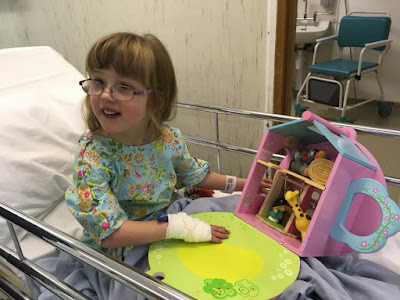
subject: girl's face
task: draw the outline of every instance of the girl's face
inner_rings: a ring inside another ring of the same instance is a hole
[[[120,75],[112,69],[106,69],[94,70],[90,75],[91,79],[103,84],[103,91],[101,95],[95,96],[90,96],[90,101],[92,109],[102,128],[97,133],[111,138],[124,144],[137,145],[148,143],[148,133],[149,115],[147,111],[147,103],[148,95],[135,95],[133,99],[129,101],[121,101],[114,98],[110,89],[111,86],[120,85],[131,87],[135,90],[146,90],[145,86],[139,82],[131,78],[127,78]]]

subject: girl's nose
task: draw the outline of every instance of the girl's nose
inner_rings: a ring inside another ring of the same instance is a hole
[[[107,87],[104,87],[102,93],[100,95],[100,99],[106,100],[109,101],[115,101],[115,99],[113,97],[111,88]]]

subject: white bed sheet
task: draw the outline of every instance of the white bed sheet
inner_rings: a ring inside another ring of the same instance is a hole
[[[67,207],[66,203],[63,198],[62,200],[58,202],[56,206],[44,217],[42,221],[63,232],[78,240],[82,238],[83,229],[81,225],[77,221],[69,211]],[[56,253],[56,249],[50,244],[31,234],[25,235],[20,242],[22,250],[26,258],[34,261],[43,257],[47,257],[52,255],[52,254]]]
[[[85,128],[80,112],[82,100],[85,95],[77,82],[85,77],[70,64],[55,50],[46,46],[27,47],[0,49],[0,63],[2,70],[0,74],[0,103],[2,108],[0,112],[0,201],[24,213],[41,220],[51,219],[52,213],[57,213],[57,220],[61,230],[70,229],[66,223],[77,225],[67,209],[61,209],[61,203],[66,189],[72,182],[72,176],[74,153],[74,149],[80,135],[84,132]],[[16,232],[19,240],[24,240],[26,256],[30,258],[38,257],[41,247],[30,243],[25,231],[16,226]],[[0,217],[0,244],[13,248],[13,244],[4,219]]]

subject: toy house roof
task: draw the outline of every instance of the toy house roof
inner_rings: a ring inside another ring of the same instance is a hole
[[[319,122],[314,120],[312,124],[309,122],[302,119],[298,119],[267,128],[269,130],[284,136],[295,136],[299,138],[299,142],[304,145],[316,144],[328,141],[332,144],[341,155],[371,169],[376,170],[376,167],[357,145],[357,144],[346,136],[342,135],[337,135],[331,132],[326,126]]]
[[[269,130],[277,133],[284,136],[295,136],[299,138],[299,142],[305,145],[322,143],[327,141],[326,137],[311,127],[315,127],[311,123],[302,119],[298,119],[300,120],[295,120],[291,121],[267,128]]]

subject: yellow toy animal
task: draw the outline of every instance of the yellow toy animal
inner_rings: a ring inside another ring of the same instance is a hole
[[[287,191],[284,196],[286,200],[290,205],[291,206],[296,218],[295,221],[295,226],[297,229],[301,234],[302,240],[304,239],[304,236],[309,225],[311,218],[307,213],[303,212],[303,211],[300,207],[297,200],[297,196],[299,193],[298,189],[294,191]]]

